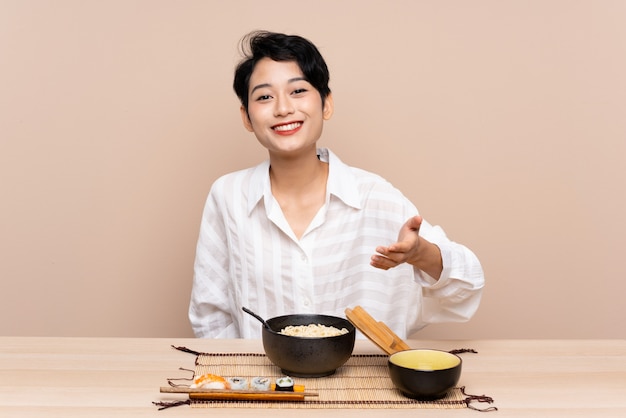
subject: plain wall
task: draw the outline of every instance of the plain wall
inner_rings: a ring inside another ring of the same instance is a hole
[[[418,334],[426,338],[625,338],[626,266],[623,253],[626,246],[626,1],[564,0],[511,1],[321,0],[305,3],[290,1],[112,0],[0,0],[0,335],[116,336],[192,337],[187,315],[196,240],[202,208],[211,183],[223,173],[254,165],[266,158],[266,152],[241,125],[237,101],[231,86],[239,39],[250,30],[265,29],[300,34],[315,42],[329,63],[336,110],[319,145],[331,147],[346,163],[380,173],[404,192],[431,223],[442,225],[451,238],[472,247],[483,263],[487,284],[480,310],[469,323],[432,325]]]

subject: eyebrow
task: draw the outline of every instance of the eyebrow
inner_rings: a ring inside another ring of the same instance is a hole
[[[265,83],[254,86],[250,92],[250,94],[254,93],[257,90],[261,88],[271,87],[272,85],[269,83]],[[288,83],[291,83],[299,81],[309,81],[304,77],[296,77],[288,80]]]

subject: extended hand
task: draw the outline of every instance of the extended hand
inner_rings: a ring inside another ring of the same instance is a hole
[[[386,247],[380,246],[375,249],[378,254],[371,256],[371,265],[381,269],[387,270],[406,262],[412,263],[418,259],[420,244],[419,230],[422,222],[422,216],[414,216],[407,221],[402,227],[399,233],[397,242]]]

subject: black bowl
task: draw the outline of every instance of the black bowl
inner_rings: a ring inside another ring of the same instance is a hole
[[[354,326],[346,319],[333,316],[313,314],[294,314],[276,317],[266,320],[272,331],[262,327],[262,340],[265,353],[271,362],[280,368],[283,374],[295,377],[321,377],[331,375],[350,358],[354,348],[356,331]],[[287,326],[309,325],[310,324],[318,324],[335,327],[339,329],[346,328],[349,333],[336,336],[324,337],[304,337],[284,335],[279,332]]]
[[[388,360],[388,365],[391,379],[395,386],[407,397],[422,400],[429,400],[441,398],[458,383],[461,374],[462,362],[460,357],[445,351],[428,349],[415,349],[397,352],[391,355]]]

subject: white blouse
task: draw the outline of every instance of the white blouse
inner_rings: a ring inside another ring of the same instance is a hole
[[[448,239],[443,230],[424,221],[419,234],[440,247],[444,268],[439,280],[435,280],[407,263],[386,271],[372,267],[369,262],[377,246],[395,243],[402,224],[418,213],[414,205],[399,191],[378,175],[346,165],[328,149],[319,149],[320,160],[330,163],[326,201],[300,240],[296,238],[271,192],[269,176],[269,160],[257,166],[225,175],[213,183],[204,208],[197,247],[189,314],[190,322],[197,337],[216,338],[260,338],[261,324],[240,309],[245,306],[266,318],[292,313],[311,313],[344,316],[345,308],[360,305],[378,320],[384,321],[403,339],[430,323],[467,321],[479,307],[485,277],[477,257],[467,248]]]

